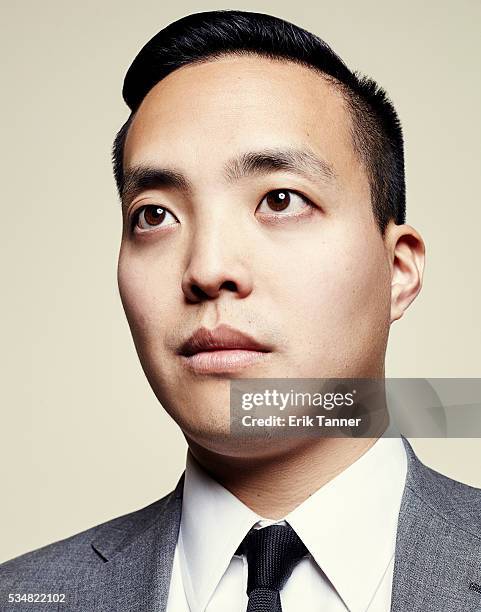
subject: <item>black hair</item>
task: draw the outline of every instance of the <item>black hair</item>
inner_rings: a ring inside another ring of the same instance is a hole
[[[123,191],[123,152],[126,136],[134,115],[144,98],[154,85],[181,66],[205,61],[230,54],[238,55],[253,54],[273,59],[288,60],[317,70],[342,93],[351,117],[351,130],[353,145],[367,173],[369,181],[373,213],[382,235],[391,218],[398,224],[405,223],[405,187],[403,141],[402,129],[396,112],[385,91],[372,79],[350,70],[339,56],[322,39],[295,25],[279,18],[265,14],[232,10],[218,10],[191,14],[172,23],[157,33],[140,51],[128,69],[124,81],[122,95],[131,112],[127,121],[118,132],[114,141],[112,155],[116,184],[121,198]]]

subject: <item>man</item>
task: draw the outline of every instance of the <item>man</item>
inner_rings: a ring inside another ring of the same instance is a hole
[[[421,289],[425,248],[419,233],[406,223],[402,132],[395,110],[382,89],[369,79],[353,74],[323,41],[296,26],[267,15],[234,11],[192,14],[168,26],[147,43],[128,70],[122,94],[132,113],[114,143],[114,171],[121,199],[124,224],[118,270],[119,290],[141,364],[156,396],[183,431],[189,447],[186,471],[173,492],[147,507],[9,561],[0,568],[3,610],[40,609],[53,605],[65,610],[264,611],[463,611],[481,609],[479,491],[446,478],[421,464],[405,439],[382,436],[326,437],[231,434],[228,383],[244,378],[311,379],[337,378],[382,379],[390,323],[400,318]],[[14,594],[63,594],[63,598],[36,605]]]

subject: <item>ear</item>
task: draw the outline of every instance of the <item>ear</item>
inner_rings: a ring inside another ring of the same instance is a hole
[[[423,277],[425,258],[425,246],[422,238],[416,230],[407,224],[395,225],[392,221],[386,229],[385,242],[388,250],[391,273],[391,323],[401,318],[406,310],[421,290]]]

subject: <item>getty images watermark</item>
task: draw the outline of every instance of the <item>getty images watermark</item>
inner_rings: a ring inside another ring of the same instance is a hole
[[[266,389],[262,392],[245,392],[241,393],[242,408],[245,412],[257,408],[276,408],[280,411],[299,407],[322,408],[327,411],[331,411],[335,408],[349,408],[355,405],[354,399],[357,392],[356,388],[347,393],[339,392],[314,393],[297,391],[291,389],[287,392],[283,392],[275,389]],[[311,427],[315,426],[328,427],[358,427],[363,417],[335,417],[322,414],[290,414],[286,416],[280,416],[276,414],[271,414],[262,417],[251,414],[246,414],[241,417],[242,425],[246,427],[264,426],[291,427]]]
[[[380,435],[403,435],[415,437],[481,437],[481,379],[454,379],[400,378],[378,379],[354,378],[345,379],[231,379],[230,397],[231,433],[238,435],[269,437],[305,436],[350,437],[374,437]]]

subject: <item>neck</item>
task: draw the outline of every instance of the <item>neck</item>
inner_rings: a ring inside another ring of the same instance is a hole
[[[216,480],[261,517],[278,520],[284,517],[316,491],[338,475],[363,455],[379,438],[325,438],[316,440],[307,445],[267,457],[251,457],[227,456],[207,449],[188,439],[189,451],[202,467]]]

